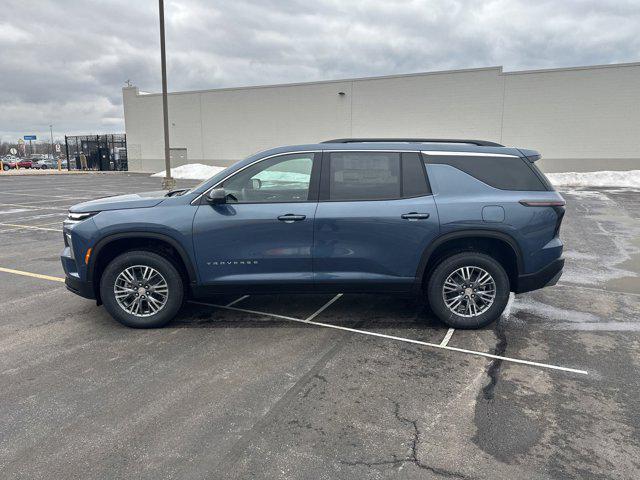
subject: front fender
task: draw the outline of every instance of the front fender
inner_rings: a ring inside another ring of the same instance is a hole
[[[190,282],[194,285],[198,281],[192,237],[193,220],[197,207],[186,205],[173,206],[139,209],[122,210],[102,212],[93,218],[99,233],[93,244],[93,250],[88,267],[88,278],[93,278],[95,266],[95,261],[99,256],[100,251],[111,242],[125,238],[146,238],[164,241],[176,249],[186,267]]]

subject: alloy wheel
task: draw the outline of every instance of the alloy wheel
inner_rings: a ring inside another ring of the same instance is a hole
[[[114,293],[116,301],[121,308],[128,313],[140,317],[148,317],[157,313],[164,308],[168,299],[169,290],[167,281],[161,273],[155,269],[151,267],[143,265],[135,265],[126,268],[117,276],[114,285]]]
[[[447,308],[454,314],[464,317],[473,317],[481,315],[489,309],[494,302],[496,295],[496,285],[492,276],[485,270],[476,266],[464,266],[455,270],[445,279],[442,290],[442,297]]]

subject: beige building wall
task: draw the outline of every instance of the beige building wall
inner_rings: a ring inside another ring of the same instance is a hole
[[[502,105],[503,81],[500,68],[483,69],[400,76],[385,78],[357,80],[353,82],[353,137],[359,137],[477,138],[498,141],[500,137],[500,121]]]
[[[281,145],[311,143],[337,137],[445,137],[493,140],[506,145],[537,149],[543,154],[542,168],[547,171],[585,171],[640,168],[640,63],[504,73],[501,67],[298,84],[171,93],[169,97],[170,138],[171,148],[186,149],[189,163],[227,165],[258,151]],[[130,170],[152,172],[163,170],[163,149],[161,95],[140,93],[136,87],[123,88],[124,107]]]
[[[620,66],[594,67],[505,73],[505,104],[502,140],[507,144],[517,146],[529,145],[543,153],[542,167],[550,171],[560,171],[553,161],[559,159],[565,160],[558,164],[568,170],[601,170],[627,168],[640,168],[640,64]]]

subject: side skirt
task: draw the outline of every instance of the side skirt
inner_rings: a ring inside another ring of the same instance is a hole
[[[414,281],[398,283],[325,283],[321,284],[309,283],[251,284],[220,284],[197,286],[191,288],[192,298],[205,298],[212,295],[227,294],[311,294],[334,293],[360,293],[397,294],[402,295],[414,293]]]

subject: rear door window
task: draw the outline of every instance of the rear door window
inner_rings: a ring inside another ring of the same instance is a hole
[[[400,154],[392,152],[373,152],[332,152],[328,154],[329,160],[329,168],[328,175],[325,175],[324,198],[335,201],[372,200],[398,199],[401,195],[400,159]]]
[[[424,155],[425,163],[450,165],[495,188],[504,190],[527,191],[544,191],[548,189],[523,158],[512,156],[467,156],[439,155],[431,153]]]

